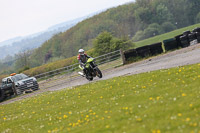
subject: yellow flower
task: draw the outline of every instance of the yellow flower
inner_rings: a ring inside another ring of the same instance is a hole
[[[191,107],[194,105],[192,104],[188,105]]]
[[[157,99],[158,100],[161,98],[158,96]]]
[[[64,114],[63,118],[67,118],[69,116],[65,115]]]
[[[152,96],[151,98],[150,96],[149,100],[153,100]]]
[[[178,113],[179,118],[181,116],[183,115],[180,113]]]
[[[72,112],[69,112],[69,114],[72,114]]]
[[[101,100],[103,97],[104,96],[100,96]]]
[[[3,119],[5,120],[8,119],[4,117]]]
[[[111,126],[107,125],[106,124],[106,128],[109,128]]]
[[[105,111],[106,115],[108,112],[109,111]]]
[[[182,96],[186,96],[186,94],[184,93],[182,93]]]
[[[186,118],[186,121],[190,121],[190,118]]]
[[[196,127],[197,125],[197,123],[194,123],[193,126]]]
[[[141,122],[143,120],[141,118],[137,118],[136,121]]]

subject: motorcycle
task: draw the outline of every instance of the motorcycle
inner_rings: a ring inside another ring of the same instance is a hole
[[[95,63],[95,59],[93,58],[89,58],[85,64],[85,76],[82,72],[78,72],[80,75],[86,77],[87,80],[92,81],[95,76],[96,78],[96,76],[100,78],[102,78],[102,73]],[[79,64],[79,68],[83,70],[83,69]]]

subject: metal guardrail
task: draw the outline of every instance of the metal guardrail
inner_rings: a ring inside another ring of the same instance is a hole
[[[75,64],[61,68],[51,71],[36,75],[34,76],[38,79],[47,79],[51,78],[55,79],[59,79],[59,77],[63,78],[64,77],[68,77],[68,80],[72,80],[78,77],[81,77],[78,75],[78,71],[80,71],[79,67],[79,63],[77,63]],[[95,61],[98,66],[102,71],[105,70],[118,66],[123,64],[122,61],[121,54],[120,50],[116,50],[118,51],[115,51],[99,56],[95,58],[97,60]]]

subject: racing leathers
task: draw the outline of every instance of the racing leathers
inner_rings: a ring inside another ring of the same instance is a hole
[[[89,58],[93,58],[84,53],[85,54],[81,55],[79,54],[77,57],[78,60],[80,65],[79,67],[83,70],[85,76],[86,73],[85,64]]]

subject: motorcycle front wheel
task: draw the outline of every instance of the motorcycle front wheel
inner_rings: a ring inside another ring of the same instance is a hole
[[[96,71],[95,69],[97,77],[102,78],[102,73],[99,68],[96,68]]]
[[[93,79],[93,77],[87,76],[86,75],[86,79],[90,81],[94,80]]]

